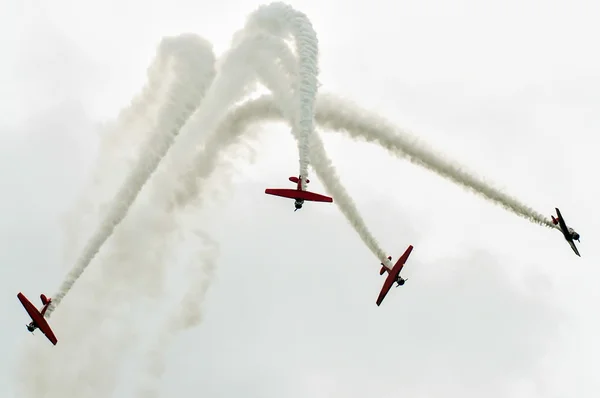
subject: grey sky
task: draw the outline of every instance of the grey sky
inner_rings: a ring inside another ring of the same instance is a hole
[[[395,260],[410,243],[416,247],[403,273],[410,280],[400,289],[393,289],[379,309],[374,303],[383,281],[376,261],[333,205],[308,204],[295,214],[290,201],[264,196],[264,187],[286,186],[297,168],[296,146],[283,125],[265,126],[254,164],[241,162],[233,186],[194,219],[221,244],[216,274],[203,306],[203,324],[173,339],[161,388],[163,397],[186,394],[220,397],[352,397],[405,395],[419,397],[596,397],[600,391],[598,369],[600,323],[596,317],[598,238],[597,132],[600,127],[599,60],[595,50],[599,29],[594,20],[600,6],[590,1],[563,1],[547,4],[531,1],[426,1],[418,2],[290,2],[311,19],[319,37],[322,90],[343,95],[418,134],[433,147],[498,185],[546,215],[558,206],[581,235],[581,258],[575,257],[558,232],[538,227],[378,148],[331,133],[323,135],[328,152],[372,231]],[[146,81],[146,70],[162,37],[191,31],[211,41],[220,54],[259,2],[221,1],[208,7],[193,1],[121,1],[73,2],[61,0],[50,3],[10,2],[1,28],[6,61],[0,64],[3,114],[0,124],[0,210],[1,309],[6,318],[1,332],[0,395],[15,398],[28,374],[36,375],[42,394],[52,397],[69,392],[86,396],[133,396],[148,357],[144,355],[187,287],[180,269],[167,263],[153,269],[160,233],[135,230],[140,219],[162,226],[171,222],[141,203],[123,227],[120,244],[94,262],[53,318],[60,343],[53,348],[38,334],[29,337],[24,327],[27,319],[14,295],[21,290],[39,305],[39,293],[53,294],[72,263],[65,263],[63,216],[82,192],[89,166],[95,161],[99,126],[112,120]],[[82,235],[89,234],[93,217],[82,221]],[[121,304],[118,310],[100,312],[97,307]],[[324,191],[315,176],[310,189]]]

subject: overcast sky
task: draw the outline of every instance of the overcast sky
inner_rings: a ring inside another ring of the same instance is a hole
[[[597,132],[600,128],[600,59],[597,54],[599,4],[591,1],[495,1],[345,2],[295,1],[289,3],[309,16],[319,36],[321,90],[340,94],[422,137],[426,142],[547,216],[559,206],[568,223],[581,233],[580,258],[575,256],[558,231],[539,227],[377,147],[352,141],[337,133],[324,132],[326,148],[371,230],[395,261],[410,243],[416,246],[402,274],[410,279],[401,289],[393,289],[379,308],[374,304],[383,281],[377,260],[365,247],[334,204],[307,204],[296,214],[290,201],[264,195],[264,188],[292,186],[286,178],[297,173],[297,148],[284,125],[265,125],[253,163],[242,159],[232,184],[223,169],[211,181],[212,187],[220,186],[221,194],[186,220],[206,232],[220,244],[215,275],[202,305],[202,324],[161,344],[167,358],[158,396],[259,397],[552,397],[596,397],[600,394],[598,254],[599,202]],[[209,40],[219,55],[259,2],[226,0],[207,4],[185,0],[57,2],[3,1],[2,46],[5,54],[0,69],[2,116],[0,120],[0,280],[3,321],[0,369],[0,395],[8,397],[153,397],[137,393],[152,361],[145,351],[154,345],[191,279],[177,263],[205,266],[194,240],[171,245],[158,229],[178,224],[142,202],[124,222],[117,242],[94,262],[51,319],[60,344],[53,348],[39,333],[32,337],[24,329],[28,319],[15,296],[21,290],[39,307],[39,293],[54,294],[78,250],[65,244],[66,235],[81,244],[93,228],[93,207],[74,207],[91,180],[88,173],[96,159],[99,133],[146,83],[146,71],[163,36],[192,32]],[[66,213],[76,214],[77,231],[64,226]],[[188,251],[196,258],[176,263],[173,254]],[[311,190],[324,192],[322,184],[312,176]]]

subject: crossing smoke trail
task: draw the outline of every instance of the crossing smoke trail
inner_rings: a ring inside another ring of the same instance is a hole
[[[172,85],[164,84],[166,102],[159,110],[157,120],[137,166],[124,184],[100,229],[90,240],[62,286],[46,316],[52,313],[127,213],[146,181],[162,161],[168,166],[194,164],[196,176],[209,176],[217,166],[218,155],[234,144],[252,123],[285,118],[290,124],[300,152],[300,172],[306,179],[309,162],[349,220],[354,217],[353,225],[378,258],[385,256],[373,238],[371,242],[364,236],[370,236],[351,199],[339,181],[318,135],[314,133],[315,120],[328,129],[341,130],[353,137],[377,143],[392,152],[471,189],[525,217],[547,226],[549,221],[515,200],[490,187],[453,164],[444,160],[380,118],[332,97],[321,97],[315,102],[317,90],[317,41],[308,19],[285,4],[274,3],[255,12],[233,48],[223,59],[219,73],[207,93],[200,89],[207,79],[196,74],[195,63],[206,63],[191,52],[191,48],[172,42],[161,46],[164,73],[173,77]],[[286,38],[291,31],[295,37],[299,64],[289,61],[293,58],[287,53],[277,56],[279,65],[270,66],[265,62],[249,69],[247,60],[269,52],[265,47],[272,37]],[[190,192],[180,191],[177,202],[170,204],[166,172],[150,196],[149,205],[159,204],[170,211],[190,201]],[[107,358],[91,355],[93,366],[102,366],[105,371],[95,377],[98,396],[106,396],[112,392],[110,383],[100,383],[116,374],[116,365],[108,370],[109,358],[115,365],[118,355]],[[274,94],[244,104],[231,111],[231,105],[248,91],[257,76]],[[63,392],[60,396],[75,393],[82,395],[87,390],[80,385],[76,388],[59,382],[73,376],[55,374],[60,371],[46,365],[43,376],[54,380],[46,381]],[[122,336],[101,346],[94,344],[98,354],[126,349]],[[208,135],[201,154],[190,163],[183,161],[202,137],[195,130]],[[117,310],[119,300],[99,294],[104,299],[96,309],[100,319],[109,312],[102,307],[110,305]],[[174,323],[180,330],[199,321],[201,314],[197,306],[188,322]],[[48,396],[48,385],[32,382],[37,390],[28,396]],[[115,243],[117,256],[121,250],[131,250],[135,245],[120,241]],[[175,152],[171,151],[167,159],[163,158],[180,130]],[[107,277],[100,292],[111,292],[108,282],[113,283]],[[152,101],[142,102],[138,109],[150,109]],[[163,231],[148,220],[143,227]],[[142,222],[149,206],[133,220]],[[214,265],[208,261],[200,269],[210,271]],[[197,292],[203,293],[208,285],[197,286]],[[85,368],[84,359],[79,358],[77,366]],[[160,93],[160,88],[151,84],[153,92]],[[153,235],[146,243],[153,243],[158,238]],[[171,219],[168,226],[170,232],[174,224]],[[202,106],[193,113],[203,97]],[[211,277],[204,275],[207,284]],[[130,283],[123,278],[119,283]],[[83,321],[82,328],[90,324]],[[132,240],[133,234],[125,234]]]
[[[67,276],[55,295],[45,315],[48,318],[66,295],[111,234],[116,226],[121,222],[145,183],[152,174],[171,145],[181,127],[199,103],[204,93],[201,89],[205,80],[205,76],[199,76],[196,70],[198,66],[202,67],[206,60],[202,57],[198,57],[197,47],[197,40],[201,40],[197,36],[186,35],[180,36],[179,40],[169,39],[164,40],[159,47],[159,53],[162,58],[168,59],[168,66],[173,69],[174,80],[166,95],[166,100],[157,117],[155,129],[156,133],[151,135],[141,151],[142,156],[133,171],[129,176],[117,194],[104,220],[96,232],[87,243],[71,271]]]
[[[274,104],[280,107],[281,111],[293,127],[294,123],[293,99],[295,85],[293,84],[298,73],[298,63],[285,42],[270,35],[256,33],[264,46],[260,49],[267,54],[258,60],[266,60],[271,62],[257,62],[256,68],[260,81],[273,92],[277,94],[277,100]],[[323,182],[329,193],[334,197],[334,201],[363,241],[377,258],[387,263],[387,256],[366,225],[354,202],[341,183],[318,135],[312,134],[310,156],[318,176]],[[213,171],[218,154],[231,142],[232,137],[227,134],[228,120],[235,122],[237,116],[230,115],[213,136],[211,136],[204,149],[197,155],[192,167],[180,179],[186,182],[178,195],[179,206],[184,206],[185,202],[196,195],[198,189],[198,178],[204,178]],[[294,128],[292,130],[297,141],[302,139]]]
[[[331,95],[322,95],[317,98],[316,114],[316,121],[321,127],[345,132],[354,139],[361,139],[378,144],[398,156],[405,158],[416,164],[427,168],[446,178],[467,188],[493,202],[534,223],[554,229],[554,224],[543,215],[521,203],[516,199],[488,185],[476,177],[461,169],[458,165],[444,159],[427,148],[414,137],[410,136],[379,117]],[[248,125],[269,120],[276,121],[285,118],[275,100],[272,96],[264,96],[258,99],[246,102],[234,110],[228,118],[232,120],[229,133],[230,139],[241,134]]]
[[[202,300],[211,282],[218,253],[218,246],[206,233],[196,230],[195,235],[201,241],[193,246],[209,246],[195,256],[188,272],[191,285],[188,292],[167,321],[165,328],[159,334],[157,339],[149,349],[138,396],[142,398],[158,397],[160,381],[166,366],[166,353],[174,336],[184,330],[198,325],[202,316]],[[169,179],[174,190],[180,194],[178,201],[166,204],[171,214],[179,210],[186,210],[180,215],[178,224],[191,223],[196,225],[201,224],[199,217],[193,217],[205,203],[208,177],[214,177],[217,166],[219,171],[217,175],[220,189],[229,185],[223,163],[219,163],[220,148],[223,142],[224,134],[214,134],[210,136],[201,155],[194,164],[194,172],[190,173],[188,168],[184,168],[180,177],[172,172],[164,177],[164,181],[160,186],[164,189]],[[287,45],[279,38],[259,29],[253,29],[239,33],[236,47],[245,60],[244,66],[249,82],[256,79],[256,70],[260,74],[266,73],[264,68],[269,68],[282,53],[281,48],[288,49]],[[295,62],[295,57],[288,51],[289,61]],[[228,55],[236,62],[238,55],[232,54]]]
[[[366,225],[353,200],[341,182],[331,161],[328,157],[323,144],[318,134],[314,133],[309,137],[310,149],[309,154],[312,165],[317,175],[324,185],[328,193],[332,195],[337,206],[365,244],[379,260],[385,263],[389,263],[387,256]],[[283,89],[286,76],[293,81],[297,75],[298,71],[288,48],[281,48],[279,53],[286,54],[280,58],[281,62],[278,67],[263,70],[261,78],[264,84],[275,94],[277,103],[282,113],[292,126],[294,125],[294,105],[287,91]],[[294,128],[292,132],[298,142],[302,139]]]
[[[190,149],[196,147],[209,137],[225,116],[229,108],[237,101],[243,98],[256,83],[256,61],[263,52],[262,48],[269,45],[264,41],[267,37],[259,31],[244,32],[242,31],[237,34],[238,38],[232,49],[227,52],[220,61],[220,69],[208,91],[202,105],[189,119],[181,129],[181,135],[169,155],[167,161],[172,163],[174,168],[185,170],[194,169],[193,159],[188,156]],[[175,178],[171,184],[171,188],[176,190],[181,181]]]
[[[309,144],[314,131],[314,105],[318,89],[318,40],[312,24],[306,15],[295,10],[289,5],[282,3],[272,3],[261,7],[250,16],[247,26],[249,29],[255,25],[265,28],[271,33],[286,39],[290,34],[294,35],[298,62],[298,73],[295,77],[294,88],[295,93],[293,109],[294,113],[292,128],[298,138],[299,159],[300,167],[299,173],[302,177],[302,187],[306,188],[306,179],[308,175],[308,166],[310,158]]]

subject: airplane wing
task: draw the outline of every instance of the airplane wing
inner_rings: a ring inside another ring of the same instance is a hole
[[[581,257],[579,252],[573,240],[573,239],[569,233],[568,228],[560,211],[557,207],[555,209],[557,213],[560,228],[565,238],[568,242],[575,254]]]
[[[395,268],[399,266],[398,272],[396,275],[400,273],[400,272],[407,260],[413,249],[413,245],[409,245],[409,246],[397,262],[392,271],[392,274],[395,270]]]
[[[392,286],[396,278],[392,272],[389,272],[387,277],[381,290],[376,302],[377,306],[381,306],[380,305]]]
[[[560,228],[563,233],[563,234],[567,240],[571,240],[570,233],[569,235],[568,228],[560,211],[558,208],[555,208],[558,218]]]
[[[323,195],[307,191],[299,191],[302,192],[303,197],[299,198],[308,201],[323,202],[327,202],[329,203],[333,202],[333,198]]]
[[[568,242],[575,253],[577,255],[580,257],[581,257],[579,252],[578,251],[578,250],[572,239],[570,240],[568,240]]]
[[[268,194],[283,197],[294,199],[302,199],[307,201],[326,202],[333,203],[333,198],[311,192],[293,189],[266,189],[264,193]]]
[[[57,345],[57,339],[54,334],[47,322],[37,309],[22,293],[18,293],[17,297],[20,301],[33,321],[42,332],[50,341],[53,345]]]

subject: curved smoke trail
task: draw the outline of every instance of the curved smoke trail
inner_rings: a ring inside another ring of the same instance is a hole
[[[105,397],[113,394],[126,355],[139,337],[134,311],[141,305],[135,300],[149,294],[163,281],[157,263],[165,263],[166,245],[173,241],[168,232],[171,226],[160,204],[166,198],[157,196],[155,191],[161,191],[154,180],[140,202],[141,206],[134,206],[121,227],[117,229],[99,260],[93,277],[85,280],[77,293],[77,300],[69,301],[65,310],[53,315],[55,330],[63,336],[59,351],[39,352],[39,346],[32,346],[30,351],[23,356],[22,371],[21,396],[56,398],[67,396]],[[174,72],[171,84],[176,84],[167,91],[173,96],[175,88],[192,84],[201,91],[211,82],[214,76],[215,57],[210,43],[194,35],[182,35],[164,39],[159,47],[157,57],[164,60]],[[197,104],[188,101],[189,108],[194,109],[203,97],[200,91],[196,97]],[[159,135],[163,132],[156,129],[148,131],[146,135]],[[185,101],[190,96],[184,95],[176,101]],[[36,367],[31,364],[31,357],[36,357]],[[165,118],[162,110],[158,117]]]
[[[347,101],[342,100],[332,95],[320,96],[318,103],[317,117],[321,126],[328,129],[345,131],[353,138],[361,138],[369,142],[376,143],[394,154],[405,158],[414,163],[422,166],[476,193],[514,213],[536,224],[554,229],[556,227],[548,218],[522,203],[517,199],[489,185],[475,175],[464,170],[460,165],[447,159],[428,148],[414,136],[393,125],[380,116],[362,109]]]
[[[277,100],[272,105],[278,106],[289,122],[293,127],[295,118],[293,96],[295,87],[289,83],[295,81],[299,68],[295,58],[286,44],[282,40],[268,34],[257,33],[263,44],[262,51],[267,53],[258,60],[271,60],[271,62],[256,63],[256,70],[259,76],[259,80],[277,96]],[[322,181],[328,191],[334,198],[336,204],[363,241],[378,259],[387,263],[387,256],[368,228],[351,197],[339,180],[336,171],[326,153],[322,142],[318,134],[313,134],[310,141],[311,145],[309,155],[318,176]],[[185,182],[178,194],[178,202],[181,207],[187,200],[196,196],[198,189],[198,178],[204,178],[216,168],[216,160],[222,149],[231,143],[233,137],[226,134],[228,122],[224,121],[222,125],[206,144],[204,150],[197,154],[192,168],[187,170],[180,180]],[[291,128],[297,141],[303,139],[298,135],[296,129]],[[237,116],[230,114],[225,120],[236,120]]]
[[[512,197],[487,184],[480,179],[465,171],[458,165],[445,159],[441,156],[428,149],[414,137],[408,135],[379,116],[369,113],[363,109],[358,108],[347,102],[330,95],[317,97],[316,115],[316,122],[322,127],[346,132],[350,137],[378,144],[397,156],[403,157],[416,164],[424,167],[484,197],[489,200],[534,223],[555,229],[553,223],[544,216]],[[258,99],[246,102],[234,110],[228,120],[230,119],[228,137],[235,137],[243,133],[244,129],[251,124],[269,120],[278,121],[285,118],[277,104],[277,100],[270,96],[264,96]]]
[[[385,253],[367,226],[358,210],[354,201],[341,182],[335,168],[327,155],[322,141],[319,135],[313,132],[309,139],[309,156],[316,174],[323,183],[328,193],[332,195],[337,206],[364,243],[379,260],[385,263],[389,262]],[[275,101],[282,113],[292,126],[295,125],[294,103],[288,91],[284,89],[286,78],[293,81],[297,80],[298,70],[297,64],[293,60],[293,56],[287,47],[278,48],[280,55],[280,61],[275,67],[262,69],[261,80],[275,95]],[[299,142],[303,139],[296,130],[291,129],[295,139]]]
[[[160,382],[166,366],[166,353],[174,336],[184,330],[198,325],[202,317],[202,304],[204,296],[212,280],[218,253],[218,245],[206,233],[196,229],[195,236],[201,240],[193,246],[209,246],[196,255],[188,268],[190,284],[189,290],[165,324],[165,328],[159,332],[157,339],[148,350],[141,382],[139,398],[158,397]],[[190,173],[186,167],[180,177],[172,172],[164,177],[160,187],[164,192],[168,180],[179,195],[176,202],[164,202],[170,214],[187,207],[185,212],[178,217],[179,221],[173,220],[177,224],[182,225],[192,220],[196,225],[202,222],[193,216],[205,203],[206,179],[214,175],[220,153],[218,148],[221,146],[222,134],[210,134],[203,152],[206,156],[198,157],[194,163],[194,173]],[[258,30],[254,32],[244,32],[243,38],[235,48],[242,49],[240,55],[245,57],[244,66],[250,78],[249,72],[255,70],[262,74],[269,68],[280,55],[282,48],[289,49],[282,40],[266,32]],[[219,187],[221,188],[229,182],[220,166]],[[291,58],[287,60],[296,61],[292,54]]]
[[[295,79],[295,92],[293,110],[295,114],[293,120],[292,128],[298,138],[299,159],[300,167],[299,173],[302,177],[302,187],[306,190],[306,179],[308,175],[308,166],[310,158],[309,146],[311,137],[314,133],[314,110],[316,97],[318,90],[318,40],[312,24],[306,15],[286,4],[278,2],[259,7],[250,17],[246,27],[250,28],[256,26],[263,28],[275,35],[286,39],[290,34],[294,36],[298,61],[298,73]]]
[[[174,69],[174,84],[169,88],[166,101],[160,110],[155,128],[156,133],[151,136],[141,151],[142,155],[138,163],[117,194],[107,214],[99,228],[87,243],[71,271],[65,279],[58,292],[53,296],[53,300],[44,316],[49,317],[84,271],[106,241],[111,235],[116,226],[123,220],[145,183],[155,170],[173,142],[181,127],[195,108],[200,102],[203,96],[202,85],[206,80],[204,76],[198,76],[197,67],[202,68],[205,63],[204,52],[195,51],[199,46],[206,46],[205,42],[196,36],[190,35],[183,35],[178,38],[164,39],[159,48],[159,52],[162,58],[168,59],[169,67]]]
[[[267,44],[265,35],[255,31],[246,32],[242,31],[237,34],[241,35],[241,39],[234,43],[234,47],[226,53],[220,61],[220,70],[207,92],[202,105],[189,119],[181,129],[181,134],[169,156],[169,161],[177,164],[176,168],[184,170],[194,170],[193,159],[187,158],[191,148],[197,148],[203,141],[210,138],[211,134],[226,115],[228,109],[237,101],[243,98],[256,83],[256,73],[254,66],[261,53],[261,49]],[[175,178],[171,183],[173,190],[181,182]]]

